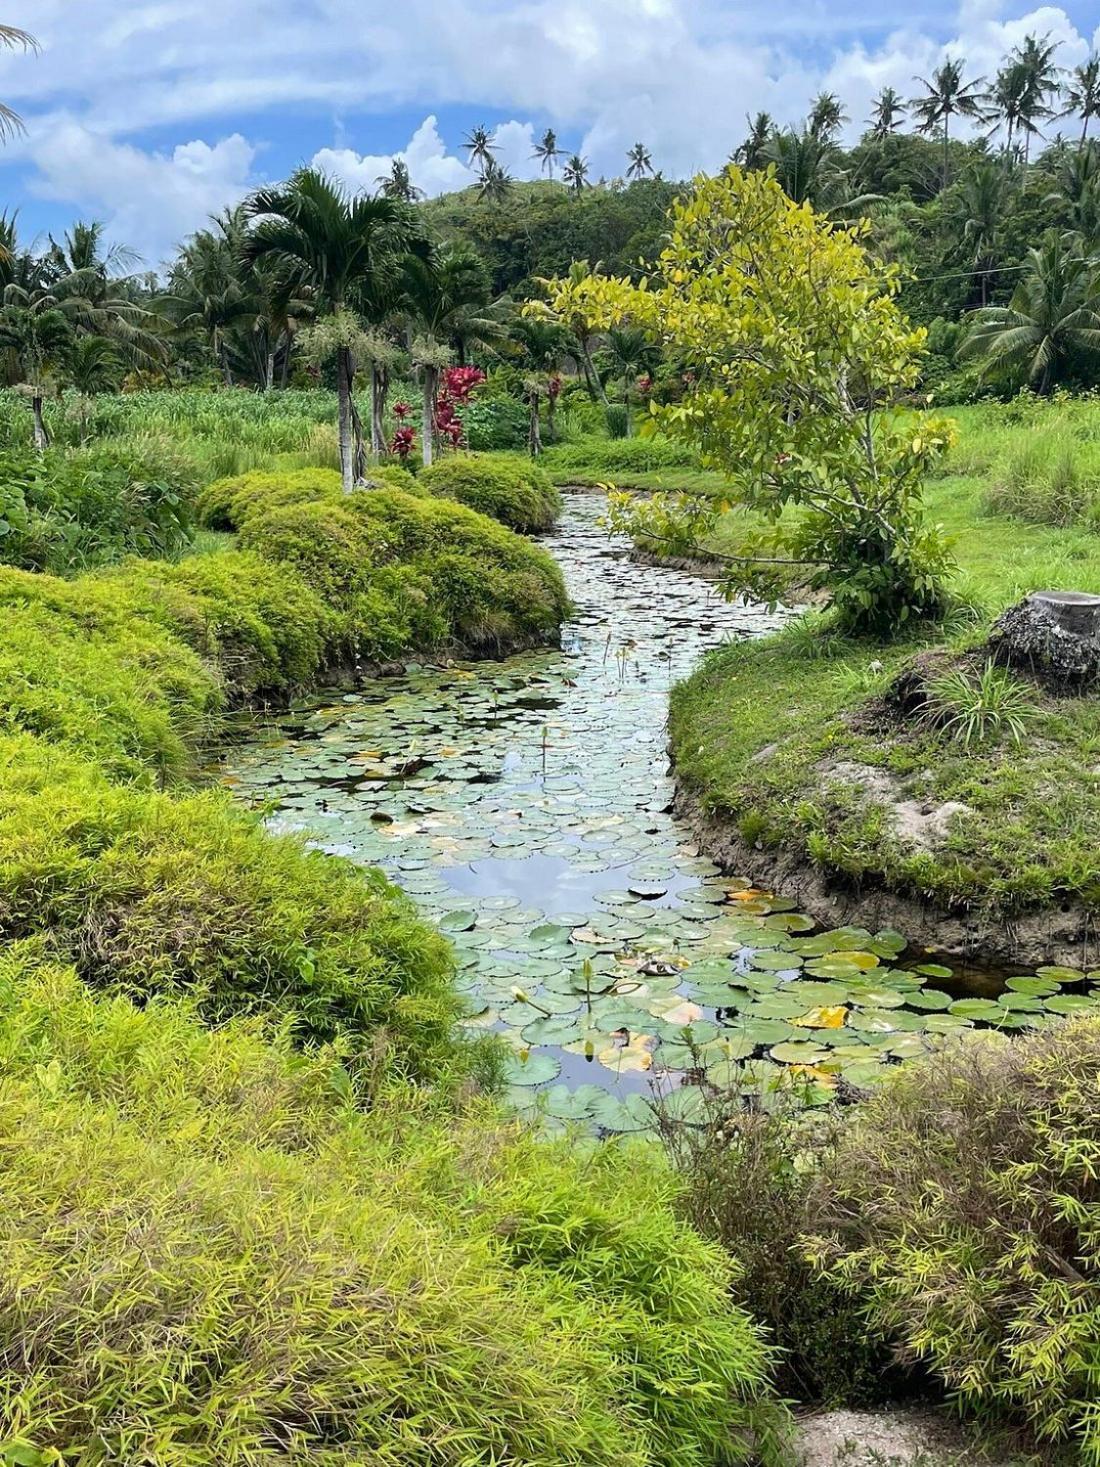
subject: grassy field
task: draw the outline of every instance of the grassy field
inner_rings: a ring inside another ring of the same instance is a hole
[[[975,682],[985,662],[982,646],[994,617],[1032,590],[1055,588],[1100,592],[1100,543],[1095,510],[1099,488],[1100,403],[989,406],[959,412],[960,441],[927,494],[928,512],[951,538],[958,568],[952,584],[958,607],[947,623],[885,646],[853,643],[830,634],[827,616],[812,613],[775,639],[722,650],[675,692],[671,717],[672,745],[680,778],[710,812],[738,833],[747,848],[796,854],[830,876],[1006,917],[1073,902],[1090,911],[1100,904],[1100,870],[1095,833],[1100,824],[1100,704],[1092,697],[1053,697],[1019,678],[1013,692],[1024,706],[1022,736],[994,735],[966,747],[934,727],[900,717],[887,696],[892,680],[917,654],[942,644],[944,666],[962,667]],[[746,523],[736,512],[725,517],[707,550],[735,550]],[[915,807],[933,818],[916,836],[898,829],[897,806]]]

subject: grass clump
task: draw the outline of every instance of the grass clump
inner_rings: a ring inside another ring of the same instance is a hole
[[[689,447],[657,435],[614,438],[592,436],[552,446],[542,454],[541,463],[554,482],[560,484],[596,485],[610,482],[621,488],[653,488],[674,484],[689,488],[697,482],[716,485],[722,482],[719,475],[704,473],[697,453]]]
[[[1006,734],[1018,745],[1039,711],[1031,689],[991,660],[986,660],[979,670],[958,666],[945,669],[929,679],[925,687],[926,700],[921,719],[926,725],[939,730],[968,749],[977,744],[989,743]]]
[[[197,1029],[180,1007],[93,999],[66,972],[9,956],[0,966],[0,1107],[12,1144],[3,1149],[3,1327],[8,1363],[0,1362],[0,1407],[9,1433],[43,1452],[244,1467],[293,1459],[461,1467],[474,1461],[517,1461],[537,1467],[708,1467],[718,1461],[781,1460],[767,1349],[744,1314],[726,1305],[730,1265],[674,1218],[674,1181],[652,1150],[611,1145],[587,1150],[529,1140],[481,1106],[455,1118],[408,1092],[378,1092],[369,1114],[347,1107],[345,1070],[330,1050],[305,1059],[237,1024],[215,1034]]]
[[[448,455],[421,472],[417,482],[431,494],[455,499],[460,503],[500,521],[512,529],[528,534],[549,530],[562,510],[560,496],[546,472],[530,459],[510,454],[474,455]]]
[[[898,1074],[859,1109],[819,1182],[820,1239],[815,1251],[833,1279],[863,1301],[869,1321],[896,1341],[907,1359],[928,1363],[961,1402],[990,1420],[1020,1414],[1042,1441],[1072,1441],[1086,1463],[1100,1460],[1100,1020],[1080,1016],[1052,1030],[1010,1042],[978,1035]]]

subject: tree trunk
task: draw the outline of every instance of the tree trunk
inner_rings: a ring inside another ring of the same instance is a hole
[[[581,342],[585,372],[595,390],[595,397],[605,408],[609,405],[605,390],[594,365],[591,355],[588,337],[582,337]]]
[[[943,175],[942,186],[943,190],[947,190],[949,179],[949,126],[948,119],[945,115],[944,124],[943,167]]]
[[[293,336],[289,331],[285,333],[280,378],[280,389],[285,390],[288,383],[291,351]]]
[[[372,362],[371,369],[371,451],[376,461],[384,451],[382,395],[383,391],[382,374],[377,364]]]
[[[337,353],[338,421],[339,456],[343,490],[349,494],[353,489],[355,480],[352,441],[352,426],[350,392],[350,373],[348,369],[350,350],[345,346],[340,346]]]
[[[265,393],[270,393],[274,387],[275,367],[276,354],[274,350],[269,350],[266,356],[265,367],[265,376],[264,389]]]
[[[547,401],[548,405],[547,410],[547,417],[548,437],[551,443],[556,442],[555,416],[556,397],[554,393],[548,392]]]
[[[628,438],[633,436],[633,428],[630,401],[630,389],[629,378],[624,378],[624,404],[626,412],[625,427],[625,436]]]
[[[1001,615],[991,631],[989,646],[998,662],[1023,668],[1060,692],[1096,687],[1100,680],[1100,596],[1079,592],[1058,590],[1033,593]]]
[[[422,398],[423,405],[422,414],[422,460],[425,467],[432,466],[434,450],[434,413],[437,371],[436,367],[424,365],[423,369]]]
[[[50,443],[50,436],[44,420],[43,409],[43,397],[41,391],[35,388],[32,398],[32,407],[34,423],[34,445],[37,452],[43,453]]]
[[[529,395],[530,412],[529,429],[529,450],[532,457],[537,457],[542,449],[539,415],[539,395],[537,391],[531,391]]]

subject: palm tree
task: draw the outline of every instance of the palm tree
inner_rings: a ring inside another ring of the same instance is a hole
[[[405,161],[395,156],[391,161],[390,173],[377,176],[375,180],[384,196],[408,203],[412,203],[424,197],[424,191],[412,184],[410,172]]]
[[[125,370],[125,364],[114,343],[103,337],[86,335],[74,339],[71,344],[64,370],[68,382],[78,393],[82,442],[87,438],[87,417],[89,400],[99,394],[118,392]]]
[[[554,130],[548,128],[536,145],[531,157],[540,159],[540,171],[545,171],[548,177],[552,180],[554,176],[554,167],[556,162],[562,155],[561,151],[558,146],[557,136]]]
[[[963,60],[948,58],[933,74],[933,79],[915,78],[925,89],[925,93],[908,104],[918,121],[918,131],[929,134],[942,130],[943,146],[943,174],[942,185],[945,189],[949,180],[949,157],[950,121],[953,116],[976,118],[982,116],[982,78],[967,83],[963,79]]]
[[[609,329],[605,351],[605,358],[611,374],[621,379],[623,388],[623,399],[627,409],[627,435],[632,432],[631,403],[632,391],[639,377],[655,369],[660,361],[660,353],[640,328],[628,326]]]
[[[16,374],[31,396],[34,425],[34,441],[37,451],[43,452],[51,440],[44,420],[43,401],[48,386],[61,370],[71,347],[73,336],[71,325],[55,299],[45,288],[10,283],[5,287],[0,315],[0,345],[8,350],[16,367]]]
[[[1083,120],[1079,147],[1085,149],[1090,120],[1100,114],[1100,57],[1093,53],[1084,63],[1073,69],[1065,89],[1066,110],[1060,116],[1078,115]]]
[[[749,127],[749,134],[734,152],[734,160],[747,170],[757,170],[766,166],[764,151],[769,140],[776,131],[774,121],[766,111],[759,111],[754,118],[745,117]]]
[[[1022,124],[1027,101],[1027,76],[1024,68],[1016,61],[1011,61],[998,70],[993,84],[985,94],[986,112],[986,121],[993,124],[993,130],[1003,125],[1006,135],[1005,152],[1010,164],[1013,159],[1013,141],[1017,130]]]
[[[834,93],[822,92],[813,100],[807,123],[807,131],[814,137],[825,143],[832,143],[841,127],[848,121],[848,117],[839,98]]]
[[[8,49],[39,50],[39,45],[36,39],[27,32],[17,27],[0,24],[0,46]],[[8,140],[24,131],[22,120],[18,114],[8,106],[0,103],[0,141]]]
[[[200,230],[184,243],[170,272],[165,307],[179,330],[185,332],[196,330],[205,337],[227,387],[233,386],[233,372],[227,336],[236,326],[252,322],[256,307],[243,286],[239,256],[244,230],[233,232],[228,220],[223,219],[211,230]]]
[[[246,217],[254,221],[244,241],[241,255],[248,261],[270,260],[278,273],[281,296],[308,295],[319,314],[336,316],[355,311],[372,317],[386,309],[396,294],[402,269],[416,235],[413,214],[404,202],[383,196],[350,198],[337,184],[313,168],[301,168],[285,184],[258,190],[245,204]],[[362,455],[362,436],[352,396],[355,366],[352,350],[346,339],[337,344],[338,433],[342,479],[346,492],[355,486],[357,459]]]
[[[1027,273],[1022,277],[1007,307],[987,307],[974,313],[973,322],[958,352],[962,359],[984,358],[988,370],[1003,369],[1025,371],[1028,381],[1043,395],[1050,391],[1073,356],[1100,353],[1100,282],[1076,238],[1048,230],[1040,245],[1027,251]]]
[[[472,129],[462,144],[467,149],[469,166],[476,166],[483,175],[493,161],[493,155],[496,149],[491,134],[485,126],[479,125]]]
[[[895,132],[906,112],[906,105],[896,90],[889,86],[882,89],[874,101],[870,123],[871,136],[877,141],[882,141]]]
[[[587,184],[588,175],[590,166],[587,160],[575,152],[567,161],[563,170],[563,179],[575,193],[579,194]]]
[[[640,179],[648,175],[654,175],[654,170],[651,155],[643,143],[637,142],[627,153],[628,167],[626,175],[628,179]]]
[[[798,204],[809,203],[816,210],[828,216],[840,215],[844,217],[879,197],[873,194],[853,195],[848,174],[838,165],[836,148],[807,130],[799,132],[790,129],[773,134],[763,152],[764,160],[775,167],[777,180],[792,201]]]
[[[489,158],[480,177],[477,196],[480,201],[498,204],[504,202],[510,195],[515,182],[504,168],[493,158]]]
[[[579,304],[575,304],[567,317],[556,317],[545,303],[528,303],[527,314],[535,312],[559,321],[570,341],[570,354],[579,362],[590,397],[607,407],[608,400],[601,380],[592,360],[591,344],[595,333],[594,325]],[[602,273],[603,265],[599,260],[591,266],[586,260],[573,260],[566,275],[566,281],[575,288],[584,281]],[[556,284],[552,279],[536,276],[536,284],[548,291]]]
[[[1038,38],[1034,35],[1028,35],[1022,44],[1012,52],[1011,64],[1019,67],[1023,78],[1020,123],[1025,135],[1025,165],[1029,159],[1031,137],[1040,133],[1040,124],[1056,115],[1049,101],[1061,91],[1061,71],[1054,62],[1059,43],[1050,41],[1049,37]]]
[[[1071,230],[1080,236],[1086,247],[1093,249],[1100,240],[1100,151],[1092,147],[1083,150],[1079,149],[1063,157],[1058,176],[1058,187],[1045,197],[1044,203],[1065,212]]]
[[[434,249],[410,251],[404,260],[398,306],[411,332],[417,333],[411,349],[420,371],[423,406],[422,429],[422,453],[425,466],[433,461],[435,405],[440,367],[450,358],[451,342],[458,342],[461,355],[472,341],[490,341],[504,334],[499,323],[485,314],[490,292],[485,264],[468,248],[448,244]]]
[[[971,264],[980,281],[981,307],[986,306],[988,297],[988,277],[995,260],[1009,195],[1010,179],[1003,167],[991,160],[983,160],[973,165],[960,180],[952,204],[953,220],[969,250]]]
[[[530,411],[528,446],[532,457],[538,456],[542,448],[539,417],[539,403],[547,375],[556,371],[562,357],[568,350],[568,344],[562,323],[547,314],[516,316],[511,324],[510,335],[533,374],[524,383]],[[553,410],[553,397],[547,393],[551,414]]]

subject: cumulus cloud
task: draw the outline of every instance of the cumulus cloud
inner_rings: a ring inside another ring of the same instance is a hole
[[[622,174],[629,146],[643,140],[666,177],[720,165],[744,135],[746,114],[764,108],[782,123],[796,122],[822,86],[841,93],[851,115],[850,137],[864,127],[873,93],[892,84],[904,96],[947,52],[965,57],[973,74],[992,73],[1005,51],[1032,31],[1061,42],[1060,63],[1073,66],[1100,40],[1083,29],[1096,13],[1084,0],[1035,5],[1026,0],[929,0],[894,28],[878,0],[788,0],[770,7],[742,0],[408,0],[399,12],[354,0],[142,0],[6,0],[5,20],[33,29],[45,48],[38,58],[0,53],[0,97],[24,110],[31,130],[25,153],[39,170],[38,188],[84,208],[97,208],[157,248],[201,222],[204,213],[239,196],[251,179],[265,119],[292,120],[301,148],[355,188],[373,188],[394,157],[362,145],[371,115],[416,109],[425,120],[400,152],[418,186],[431,194],[469,181],[460,135],[444,136],[435,119],[445,108],[512,118],[497,129],[500,161],[517,177],[534,177],[533,139],[551,124],[565,147],[586,153],[595,176]],[[143,129],[182,143],[160,151],[137,147]],[[334,116],[344,117],[347,132],[332,143]],[[58,113],[68,120],[61,139],[51,136]]]
[[[148,264],[155,267],[177,242],[204,222],[209,215],[237,201],[248,191],[256,148],[237,132],[211,145],[201,139],[180,144],[168,152],[148,151],[98,134],[76,120],[57,117],[33,151],[38,172],[31,182],[31,191],[41,197],[75,202],[106,220],[111,237],[124,240],[140,251]]]

